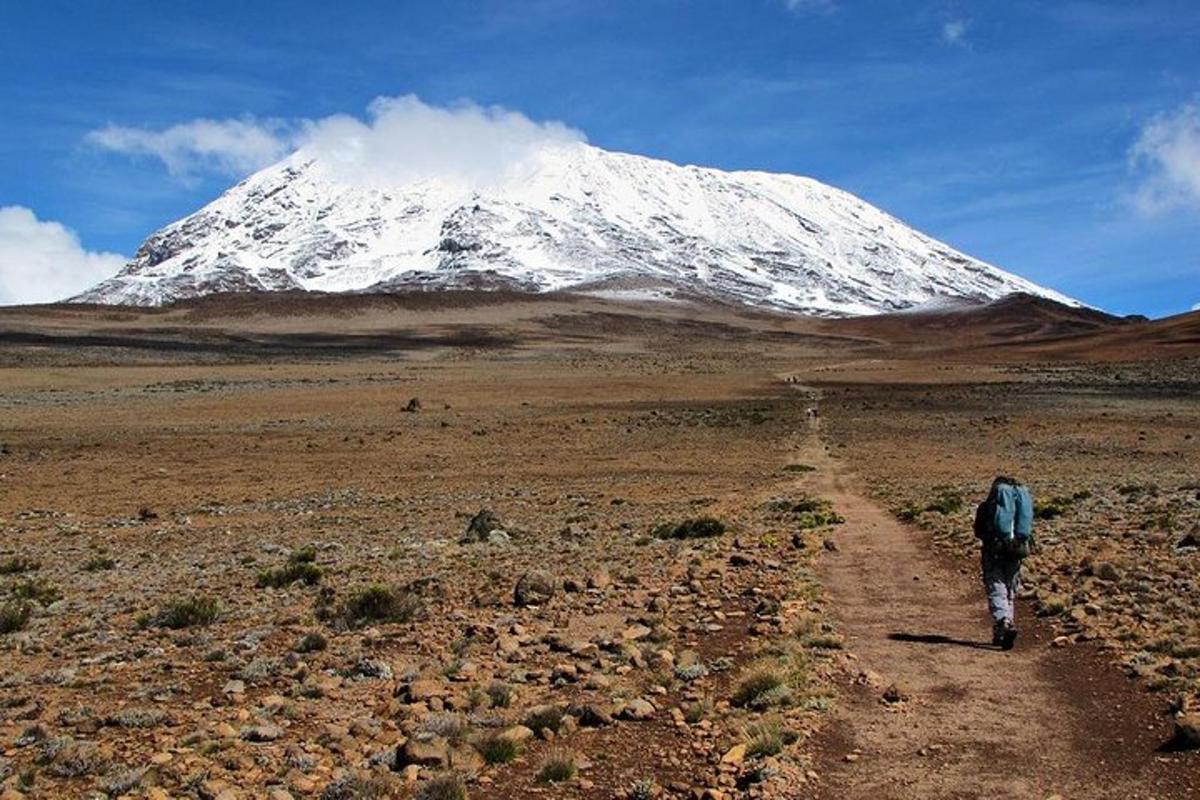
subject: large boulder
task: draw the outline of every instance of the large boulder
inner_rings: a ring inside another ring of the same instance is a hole
[[[543,605],[554,596],[556,589],[556,580],[550,573],[540,570],[533,570],[524,574],[517,583],[514,592],[514,602],[519,606]]]
[[[1195,750],[1200,749],[1200,713],[1189,713],[1176,718],[1174,736],[1171,744],[1175,749],[1184,750]]]
[[[501,521],[495,513],[489,509],[481,509],[469,522],[465,532],[464,541],[473,542],[485,542],[489,540],[489,535],[494,531],[502,529]]]
[[[449,764],[450,756],[450,747],[444,738],[437,736],[421,736],[408,739],[397,749],[396,758],[396,765],[398,769],[411,765],[434,768],[444,768]]]

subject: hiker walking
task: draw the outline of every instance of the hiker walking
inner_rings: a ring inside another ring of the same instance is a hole
[[[1021,564],[1030,553],[1032,542],[1033,501],[1031,491],[1016,479],[999,475],[994,480],[987,498],[977,507],[974,524],[974,533],[981,542],[982,577],[993,622],[993,644],[1005,650],[1012,650],[1018,633],[1014,623],[1015,599],[1019,585]]]

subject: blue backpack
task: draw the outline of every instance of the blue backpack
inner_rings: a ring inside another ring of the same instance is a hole
[[[986,545],[999,552],[1023,558],[1029,554],[1033,537],[1034,502],[1030,489],[1015,479],[1000,475],[994,480],[988,496],[977,509],[975,523],[975,533]]]

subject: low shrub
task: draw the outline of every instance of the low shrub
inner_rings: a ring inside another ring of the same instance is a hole
[[[758,709],[778,704],[786,693],[786,679],[780,670],[770,666],[755,667],[743,675],[736,685],[731,700],[732,704],[739,707]]]
[[[82,571],[89,572],[106,571],[115,568],[117,561],[111,557],[104,555],[96,555],[84,562],[82,566]]]
[[[256,584],[259,588],[282,588],[297,582],[310,586],[317,584],[322,579],[323,569],[309,562],[290,562],[281,567],[270,568],[259,572],[257,577]]]
[[[38,561],[19,556],[15,556],[0,561],[0,575],[12,575],[39,570],[41,565]]]
[[[43,606],[47,606],[62,598],[62,592],[45,578],[19,580],[10,586],[9,591],[10,596],[18,600],[34,601]]]
[[[321,604],[318,609],[325,608],[324,613],[327,619],[355,628],[375,623],[404,623],[412,621],[421,610],[421,600],[414,593],[396,590],[379,584],[372,584],[355,590],[340,603],[331,609]]]
[[[563,783],[572,779],[576,773],[575,757],[569,753],[551,753],[543,762],[536,777],[540,783]]]
[[[457,774],[445,774],[434,778],[423,785],[416,793],[416,800],[467,800],[467,791],[464,782]]]
[[[652,531],[652,537],[662,539],[676,539],[681,540],[716,537],[725,533],[726,527],[724,523],[712,517],[701,517],[685,520],[677,524],[666,523],[656,526]]]
[[[27,625],[32,613],[32,606],[28,602],[20,601],[9,601],[0,604],[0,635],[15,632],[21,630]]]
[[[782,724],[776,720],[765,719],[752,723],[746,727],[744,734],[747,746],[746,755],[752,758],[778,755],[786,745],[787,732]]]
[[[954,514],[962,510],[964,506],[964,499],[961,493],[952,487],[937,487],[935,497],[926,504],[924,510],[945,515]]]
[[[539,734],[545,729],[557,734],[561,729],[563,722],[563,712],[555,706],[541,706],[530,711],[526,716],[523,722],[524,726]]]
[[[290,554],[284,566],[262,570],[257,577],[257,587],[262,588],[281,588],[299,582],[309,586],[319,583],[324,571],[315,564],[317,553],[315,547],[309,545],[294,551]]]
[[[1063,515],[1072,506],[1074,501],[1071,497],[1061,496],[1056,496],[1044,501],[1035,501],[1034,512],[1035,517],[1042,520],[1049,520]]]
[[[514,689],[508,684],[501,681],[494,681],[486,688],[486,693],[488,697],[492,708],[508,708],[511,704],[515,694]]]
[[[196,595],[191,597],[173,600],[162,606],[158,612],[144,620],[146,625],[171,629],[180,629],[196,626],[207,626],[217,621],[222,613],[221,604],[214,598],[201,595]]]
[[[293,648],[294,652],[304,654],[323,651],[327,648],[328,642],[325,636],[318,632],[309,632],[302,635]]]
[[[712,712],[712,703],[706,700],[701,700],[689,704],[683,711],[684,719],[688,724],[697,724],[706,718]]]
[[[487,764],[502,764],[512,762],[521,752],[521,745],[517,740],[510,737],[506,737],[498,733],[490,733],[474,741],[474,745]]]

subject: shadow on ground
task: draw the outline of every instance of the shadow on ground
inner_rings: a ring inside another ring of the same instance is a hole
[[[918,634],[903,632],[895,632],[888,635],[888,639],[903,642],[936,645],[949,645],[988,650],[999,650],[996,646],[986,643],[959,639],[939,634]]]

